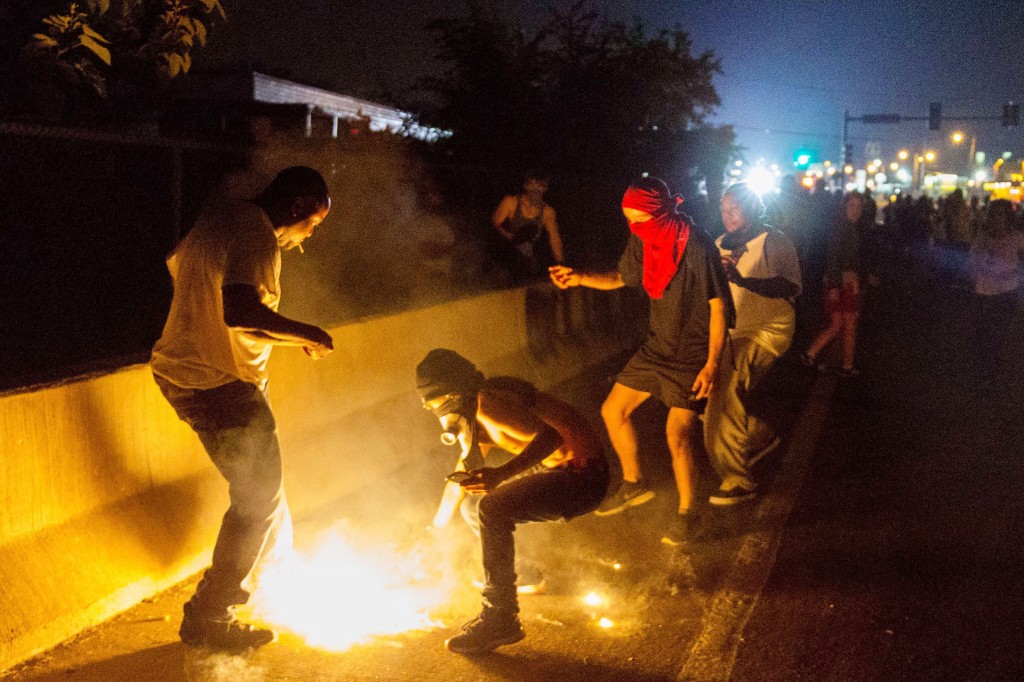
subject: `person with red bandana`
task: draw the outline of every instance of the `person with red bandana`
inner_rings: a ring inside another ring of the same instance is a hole
[[[700,447],[702,430],[699,418],[713,389],[727,333],[735,320],[728,282],[716,247],[710,236],[677,210],[681,202],[661,179],[647,176],[633,182],[625,193],[621,205],[632,235],[616,269],[609,272],[582,272],[563,265],[549,268],[552,281],[561,289],[579,286],[607,290],[628,286],[642,286],[650,298],[649,336],[619,374],[600,411],[622,468],[623,483],[595,513],[605,517],[651,501],[655,494],[643,478],[639,465],[637,436],[630,415],[653,394],[669,408],[666,433],[679,500],[677,517],[661,538],[664,543],[675,546],[695,537],[695,515],[691,513],[695,483],[695,453]]]

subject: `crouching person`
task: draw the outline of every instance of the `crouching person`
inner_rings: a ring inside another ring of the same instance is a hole
[[[445,643],[450,651],[463,654],[483,653],[523,639],[516,585],[514,531],[519,523],[571,519],[594,510],[605,496],[608,484],[608,468],[600,439],[583,416],[570,405],[536,389],[531,383],[511,377],[485,378],[470,361],[449,349],[433,349],[417,367],[417,387],[426,409],[435,413],[446,432],[478,440],[481,445],[496,445],[515,456],[500,467],[481,467],[466,472],[458,483],[469,493],[484,495],[479,505],[479,527],[485,580],[482,612]]]

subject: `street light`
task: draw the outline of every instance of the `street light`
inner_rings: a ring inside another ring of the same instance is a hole
[[[922,154],[918,154],[914,156],[913,174],[914,186],[919,189],[923,186],[926,173],[926,163],[936,160],[936,153],[929,149]]]
[[[898,158],[901,160],[906,160],[909,156],[909,154],[907,150],[900,150],[898,153]]]
[[[891,171],[895,171],[899,168],[899,164],[895,162],[892,162],[889,167]]]
[[[977,140],[976,135],[971,134],[970,147],[968,154],[967,165],[967,171],[969,175],[976,162],[975,161],[975,157]],[[954,144],[961,144],[965,138],[964,134],[958,131],[953,133],[951,139]]]

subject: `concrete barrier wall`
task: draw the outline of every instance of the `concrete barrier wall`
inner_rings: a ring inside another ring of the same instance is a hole
[[[67,384],[0,396],[0,623],[0,671],[192,575],[206,565],[227,500],[226,488],[189,428],[176,419],[144,365]],[[545,387],[574,376],[584,365],[600,361],[636,340],[633,334],[586,332],[587,316],[620,317],[624,294],[576,291],[560,295],[543,288],[504,291],[333,328],[336,352],[316,363],[294,349],[277,349],[271,362],[271,395],[283,445],[287,489],[295,518],[309,515],[360,488],[380,481],[413,457],[411,443],[437,440],[437,426],[421,408],[414,390],[413,368],[429,349],[443,345],[464,353],[488,374],[513,373]],[[558,295],[561,322],[527,323],[530,307],[546,311]]]

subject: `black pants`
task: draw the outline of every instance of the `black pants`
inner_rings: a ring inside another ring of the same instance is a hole
[[[261,558],[272,548],[279,532],[290,532],[291,523],[283,487],[281,456],[275,420],[265,397],[255,385],[237,381],[210,390],[188,390],[174,386],[157,376],[158,385],[180,418],[194,429],[214,464],[229,484],[230,506],[224,516],[213,553],[212,566],[206,571],[186,612],[203,620],[225,620],[231,617],[232,607],[246,602],[249,598],[248,581]]]
[[[548,470],[512,480],[499,486],[482,499],[479,506],[480,533],[485,581],[483,596],[484,605],[514,613],[518,612],[515,565],[514,531],[518,523],[566,520],[588,513],[598,507],[606,493],[609,479],[607,465],[603,459],[576,471],[566,468]]]

